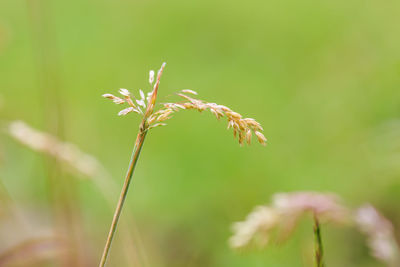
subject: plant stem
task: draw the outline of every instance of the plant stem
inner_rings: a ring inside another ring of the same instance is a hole
[[[52,1],[46,0],[27,0],[27,9],[30,21],[31,40],[38,86],[41,91],[41,103],[43,107],[44,115],[44,121],[49,131],[62,140],[65,136],[65,127],[63,89],[63,85],[60,73],[62,65],[56,36],[57,34],[57,28],[55,22]],[[77,202],[74,196],[77,192],[77,186],[73,180],[66,176],[58,161],[50,156],[43,157],[46,170],[46,186],[48,186],[47,194],[52,217],[57,235],[64,236],[68,242],[68,252],[57,257],[60,266],[73,266],[78,267],[85,266],[85,255],[81,253],[84,246],[84,240],[83,230],[80,218],[80,206]]]
[[[133,173],[143,145],[147,131],[146,122],[144,118],[140,127],[132,154],[125,180],[121,192],[118,202],[111,225],[107,239],[102,256],[99,267],[104,267],[108,256],[113,238],[115,234],[119,219],[127,194],[130,183],[132,179]]]
[[[323,260],[323,248],[321,234],[320,226],[319,221],[316,215],[314,215],[314,227],[315,245],[315,254],[316,266],[319,267],[323,267],[325,266]]]

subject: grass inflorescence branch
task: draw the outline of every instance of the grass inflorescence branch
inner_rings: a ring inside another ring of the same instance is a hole
[[[262,133],[263,129],[259,123],[253,119],[249,118],[244,118],[238,113],[225,106],[207,102],[195,98],[196,92],[188,89],[182,90],[176,94],[185,100],[181,102],[164,103],[159,109],[155,111],[157,95],[162,73],[165,67],[165,63],[163,63],[155,78],[155,72],[151,70],[149,73],[149,82],[153,89],[147,95],[141,90],[139,90],[139,96],[137,99],[129,90],[122,88],[119,91],[121,98],[112,94],[104,94],[103,97],[111,100],[117,105],[126,104],[129,106],[119,111],[118,115],[123,116],[133,112],[142,116],[142,120],[139,129],[126,176],[110,228],[99,266],[105,266],[110,250],[113,238],[117,229],[118,223],[127,194],[133,175],[146,135],[150,129],[160,126],[166,126],[165,121],[169,120],[173,114],[181,110],[196,110],[201,111],[208,110],[215,115],[218,120],[222,117],[226,117],[228,121],[228,129],[232,127],[234,136],[238,139],[241,146],[245,141],[250,144],[253,133],[261,144],[266,145],[266,138]]]

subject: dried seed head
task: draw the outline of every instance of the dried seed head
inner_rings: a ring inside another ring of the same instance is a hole
[[[250,129],[248,129],[246,135],[246,141],[249,146],[251,144],[251,140],[252,134]]]
[[[271,235],[271,230],[273,230],[279,222],[279,215],[274,209],[264,206],[258,206],[248,215],[245,221],[233,224],[234,235],[230,238],[229,243],[232,248],[239,249],[249,246],[253,244],[259,246],[265,246],[269,242]]]
[[[154,123],[156,121],[157,117],[155,114],[152,114],[147,120],[148,125],[150,125]]]
[[[164,62],[161,67],[159,71],[158,71],[156,83],[154,84],[154,88],[152,92],[151,97],[149,100],[147,105],[147,109],[145,115],[146,117],[150,116],[153,112],[157,96],[159,84],[160,84],[161,76],[166,65],[166,63]]]
[[[141,90],[139,90],[140,95],[142,100],[146,99],[145,98],[145,95],[143,91]]]
[[[109,99],[113,99],[116,97],[114,95],[110,94],[103,94],[102,96]]]
[[[118,113],[119,116],[123,116],[135,110],[134,109],[133,107],[129,107],[127,108],[126,108],[122,110]]]
[[[185,106],[182,105],[177,103],[168,103],[164,104],[165,107],[169,109],[171,109],[175,111],[179,111],[179,109],[186,109]]]
[[[116,104],[121,104],[125,103],[125,100],[115,96],[111,94],[103,94],[102,96],[108,99],[114,100],[112,101]]]
[[[165,113],[157,117],[157,121],[160,122],[170,119],[172,117],[169,117],[170,113]]]
[[[144,100],[140,99],[142,100],[136,100],[136,102],[138,105],[144,107],[142,108],[146,108],[146,104],[145,104]]]
[[[208,109],[211,113],[215,115],[217,119],[226,116],[228,120],[228,129],[233,128],[235,137],[238,135],[239,144],[243,144],[246,139],[246,143],[250,143],[252,133],[256,134],[258,140],[261,144],[265,145],[266,139],[260,131],[262,131],[262,127],[258,122],[253,119],[249,118],[243,118],[241,114],[233,111],[229,108],[225,106],[214,103],[205,102],[185,94],[184,93],[193,93],[187,90],[183,90],[177,95],[188,101],[183,103],[164,103],[164,109],[172,109],[174,113],[180,110],[176,107],[182,107],[185,109],[194,109],[200,112]]]
[[[233,135],[235,139],[237,136],[237,132],[238,132],[236,128],[233,129]]]
[[[234,125],[234,121],[233,120],[229,120],[228,123],[227,129],[229,129],[233,127]]]
[[[116,104],[122,104],[126,102],[122,99],[120,98],[116,98],[112,101]]]
[[[217,119],[219,119],[219,115],[218,114],[214,109],[209,109],[211,110],[209,111],[215,115]]]
[[[62,142],[55,137],[51,135],[34,129],[22,121],[14,121],[9,124],[9,133],[13,138],[35,151],[43,153],[58,159],[61,162],[72,168],[66,170],[72,170],[85,176],[94,178],[100,174],[104,168],[101,165],[93,156],[83,153],[77,146],[70,143]]]
[[[127,97],[126,100],[127,103],[132,107],[136,108],[136,106],[130,97]]]
[[[185,89],[180,91],[183,93],[187,93],[195,95],[197,95],[199,94],[195,91],[189,89]]]
[[[146,98],[146,99],[147,104],[152,96],[152,92],[153,93],[151,90],[149,93],[148,91]]]
[[[265,145],[266,145],[266,143],[267,139],[265,137],[261,132],[257,131],[255,131],[255,134],[260,144]]]
[[[253,119],[251,118],[246,118],[242,120],[251,128],[255,131],[263,131],[263,129],[260,124],[261,123],[259,123]]]
[[[258,122],[251,118],[245,118],[240,114],[223,105],[204,101],[196,98],[197,92],[189,89],[181,90],[177,95],[183,98],[184,102],[168,103],[164,103],[162,108],[155,112],[154,113],[154,108],[157,96],[158,89],[160,82],[161,76],[165,67],[165,63],[163,63],[159,71],[158,71],[156,80],[153,86],[153,90],[146,95],[142,90],[139,89],[140,99],[136,99],[127,89],[122,88],[118,91],[123,95],[125,99],[118,98],[111,94],[104,94],[103,96],[107,98],[112,99],[115,103],[120,104],[127,102],[130,107],[119,112],[119,115],[125,115],[133,111],[143,115],[147,123],[147,127],[149,127],[154,123],[164,121],[170,119],[172,114],[181,110],[193,109],[200,112],[208,110],[218,119],[226,117],[228,121],[227,129],[233,128],[233,136],[238,139],[240,145],[243,145],[246,140],[247,145],[251,143],[252,134],[254,133],[261,144],[266,145],[266,137],[260,132],[264,130]],[[149,81],[152,85],[154,81],[154,71],[149,71]],[[146,109],[143,113],[142,109]]]
[[[161,126],[165,126],[168,124],[162,123],[157,123],[153,125],[148,128],[150,129]]]
[[[390,266],[399,266],[400,262],[400,251],[398,246],[396,240],[392,223],[382,215],[371,205],[368,204],[363,206],[357,210],[355,220],[360,231],[367,236],[367,244],[371,250],[371,254],[376,258],[384,262]]]
[[[155,73],[154,70],[150,70],[149,75],[149,83],[152,85],[154,81],[154,77]]]
[[[338,223],[344,223],[348,218],[347,209],[340,204],[340,200],[337,196],[330,194],[322,194],[314,192],[296,192],[294,193],[286,193],[276,194],[273,198],[273,203],[269,206],[260,206],[255,208],[247,217],[245,221],[233,224],[233,229],[234,233],[230,240],[230,245],[234,248],[243,248],[255,244],[260,246],[264,246],[269,242],[272,235],[277,232],[276,238],[281,240],[296,227],[300,217],[310,212],[319,219],[326,221],[332,221]]]
[[[273,206],[282,213],[286,214],[287,217],[295,217],[296,214],[303,214],[309,211],[320,219],[325,221],[344,222],[346,221],[348,216],[348,212],[346,208],[341,204],[341,199],[337,195],[331,194],[325,194],[313,192],[296,192],[292,193],[281,193],[273,195]]]
[[[240,120],[242,117],[240,114],[232,111],[228,111],[227,113],[226,111],[226,115],[230,118],[234,119],[235,120]]]
[[[245,134],[241,131],[239,131],[239,134],[238,141],[241,146],[243,145],[245,138]]]
[[[119,91],[120,94],[126,97],[129,97],[130,95],[130,93],[127,89],[121,88]]]

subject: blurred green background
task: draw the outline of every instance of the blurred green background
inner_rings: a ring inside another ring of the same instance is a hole
[[[311,266],[313,243],[311,223],[302,224],[287,243],[262,250],[239,253],[231,250],[228,245],[232,222],[244,219],[254,206],[268,203],[273,193],[304,190],[338,193],[351,208],[366,202],[373,203],[400,228],[400,178],[400,2],[395,0],[379,1],[254,0],[244,1],[211,0],[197,1],[145,1],[99,0],[95,1],[1,0],[0,5],[0,114],[3,129],[8,121],[22,120],[41,130],[52,132],[51,122],[57,121],[63,139],[76,144],[84,151],[95,156],[109,172],[115,184],[122,185],[140,119],[133,114],[121,118],[116,115],[120,108],[100,97],[104,93],[116,93],[119,88],[149,91],[148,72],[167,62],[159,93],[159,103],[178,90],[189,88],[199,92],[199,98],[226,105],[245,116],[254,118],[263,125],[268,142],[267,148],[256,144],[240,148],[223,121],[217,121],[210,113],[180,112],[165,127],[157,128],[149,134],[136,170],[123,215],[130,214],[135,220],[136,240],[140,236],[141,263],[147,266]],[[50,228],[54,223],[51,218],[45,158],[9,138],[3,131],[0,141],[0,179],[12,199],[27,215],[28,223]],[[103,197],[89,180],[63,176],[75,180],[76,193],[73,197],[79,214],[89,265],[96,266],[113,215]],[[327,266],[382,266],[368,254],[363,237],[350,230],[330,225],[323,228]],[[121,251],[123,231],[118,231],[108,266],[137,266],[126,262]],[[8,239],[1,237],[1,248],[6,248]],[[52,99],[56,94],[62,101],[54,103]],[[60,110],[63,119],[56,120]]]

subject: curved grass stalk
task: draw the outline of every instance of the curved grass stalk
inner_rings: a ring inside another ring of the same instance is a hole
[[[146,123],[144,119],[139,131],[132,154],[127,173],[125,179],[113,218],[110,228],[99,266],[101,267],[105,266],[109,253],[111,246],[112,241],[114,237],[115,233],[122,210],[127,194],[133,175],[135,168],[137,162],[147,133],[147,131],[144,127]]]
[[[113,239],[127,194],[130,182],[131,182],[134,170],[148,130],[160,126],[166,125],[164,122],[172,117],[172,114],[182,109],[203,111],[208,110],[212,113],[219,119],[225,116],[228,120],[228,129],[233,127],[233,133],[238,139],[241,146],[245,141],[250,145],[253,132],[259,143],[266,145],[266,137],[260,132],[263,130],[260,124],[252,118],[243,118],[242,115],[225,106],[203,101],[185,94],[198,95],[195,91],[187,89],[182,90],[177,94],[184,99],[184,102],[164,103],[161,109],[154,111],[160,80],[165,64],[163,63],[157,75],[152,91],[146,95],[140,90],[140,98],[136,99],[127,89],[121,88],[119,91],[123,98],[115,96],[111,94],[104,94],[103,97],[111,100],[116,104],[128,104],[128,107],[120,111],[117,115],[123,116],[132,112],[137,113],[142,116],[142,120],[137,137],[123,187],[118,202],[111,225],[103,252],[100,262],[99,267],[105,266]],[[150,71],[149,82],[153,86],[154,78],[154,71]]]

